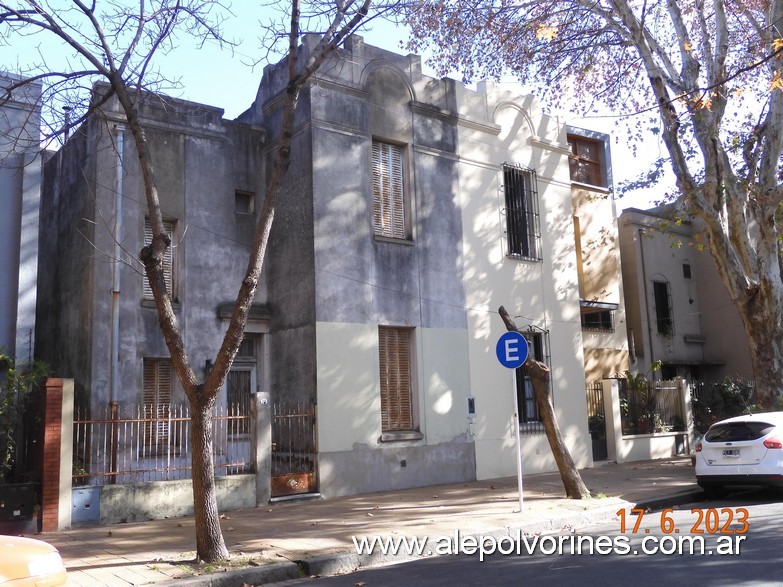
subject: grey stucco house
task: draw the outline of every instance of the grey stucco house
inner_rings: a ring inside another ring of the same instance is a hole
[[[498,365],[493,346],[505,329],[496,309],[504,304],[524,329],[533,354],[552,368],[554,401],[567,442],[578,467],[592,464],[587,422],[582,314],[589,303],[618,319],[617,332],[625,333],[619,283],[610,283],[611,296],[599,299],[583,291],[574,234],[575,184],[610,198],[603,143],[586,136],[594,161],[575,152],[574,130],[544,113],[537,100],[482,83],[475,91],[456,81],[424,76],[418,55],[403,56],[367,45],[356,35],[326,63],[302,93],[295,123],[291,164],[273,228],[261,285],[228,389],[269,394],[272,403],[292,400],[317,404],[317,484],[314,489],[327,496],[512,475],[516,468],[515,425],[523,432],[524,470],[531,472],[556,469],[523,371],[514,374]],[[113,401],[127,405],[182,401],[136,256],[148,235],[136,155],[112,101],[82,127],[46,167],[43,196],[37,340],[39,354],[60,376],[75,378],[77,404],[96,408]],[[286,67],[284,63],[266,67],[254,104],[235,121],[224,120],[220,109],[149,95],[140,107],[155,158],[163,211],[174,241],[168,269],[177,313],[193,363],[209,369],[242,275],[276,141]],[[624,337],[607,336],[592,344],[591,356],[628,356]],[[574,181],[570,168],[596,165],[594,174]],[[299,51],[310,52],[315,38],[305,37]],[[520,419],[514,420],[516,395]],[[231,401],[229,390],[218,401]]]
[[[23,362],[32,359],[34,342],[38,249],[38,222],[42,155],[40,147],[41,84],[29,84],[12,91],[11,87],[24,79],[0,71],[0,197],[3,211],[0,215],[0,323],[0,349]]]

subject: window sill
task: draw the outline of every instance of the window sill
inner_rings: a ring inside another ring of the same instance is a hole
[[[525,422],[521,423],[519,427],[520,435],[525,436],[545,435],[546,431],[544,427],[543,422]]]
[[[505,256],[509,259],[516,261],[520,261],[534,263],[541,263],[542,259],[537,257],[533,257],[515,254],[510,253]]]
[[[374,240],[377,242],[381,242],[397,244],[407,246],[415,246],[415,242],[411,239],[405,239],[389,237],[382,236],[378,235],[374,235]]]
[[[574,181],[572,179],[572,185],[579,187],[585,188],[590,190],[607,194],[607,195],[611,193],[611,191],[608,187],[591,184],[582,182]]]
[[[141,300],[141,307],[155,309],[156,307],[154,299],[145,299],[147,298]],[[173,310],[178,311],[180,308],[180,303],[177,301],[172,301],[172,306]]]
[[[378,441],[382,443],[390,442],[394,442],[417,441],[423,439],[423,433],[413,430],[411,431],[397,431],[383,432]]]

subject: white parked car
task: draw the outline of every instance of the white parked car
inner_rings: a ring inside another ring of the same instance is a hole
[[[783,412],[769,412],[730,418],[713,424],[696,447],[695,472],[697,482],[705,491],[708,497],[714,497],[720,495],[726,487],[746,485],[755,486],[776,486],[783,487]]]

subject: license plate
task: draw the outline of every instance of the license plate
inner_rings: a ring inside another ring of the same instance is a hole
[[[740,450],[738,449],[723,449],[722,454],[723,457],[729,457],[738,458],[740,455]]]

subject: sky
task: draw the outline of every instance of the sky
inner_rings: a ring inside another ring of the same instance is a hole
[[[259,36],[263,26],[281,18],[281,12],[272,5],[243,0],[233,2],[233,12],[223,24],[224,37],[238,41],[237,46],[220,49],[215,43],[198,48],[192,39],[184,37],[177,48],[159,61],[160,68],[168,76],[178,78],[181,87],[167,92],[172,96],[224,109],[226,119],[236,118],[253,103],[262,76],[264,63],[253,65],[263,53]],[[650,161],[663,152],[662,144],[646,144],[640,160],[635,159],[626,145],[625,137],[617,135],[613,118],[575,119],[559,114],[571,125],[612,134],[612,160],[615,183],[632,178]],[[38,52],[37,45],[44,42],[44,37],[40,36],[20,42],[15,39],[12,45],[0,39],[0,69],[14,71],[36,59]],[[406,52],[402,47],[407,40],[407,30],[387,22],[376,21],[360,32],[366,43],[397,52]],[[641,191],[616,200],[618,211],[628,207],[646,208],[652,206],[660,192]],[[422,60],[424,74],[435,75],[426,65],[426,54]]]

